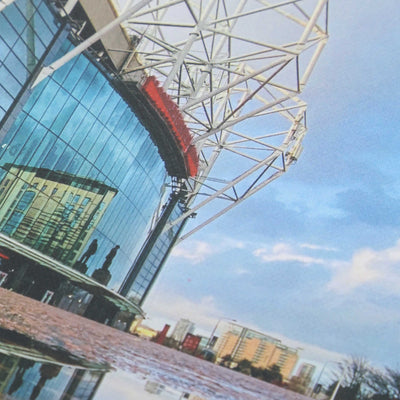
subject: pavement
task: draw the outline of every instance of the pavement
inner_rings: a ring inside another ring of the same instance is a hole
[[[115,329],[4,289],[0,289],[0,328],[16,332],[42,344],[55,348],[60,348],[76,357],[82,358],[91,363],[109,364],[113,369],[139,374],[171,387],[191,393],[196,393],[204,399],[245,400],[305,400],[310,398],[304,396],[231,370]]]

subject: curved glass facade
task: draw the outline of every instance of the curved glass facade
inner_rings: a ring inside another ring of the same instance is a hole
[[[12,122],[2,133],[3,138],[0,145],[0,232],[31,248],[95,278],[117,292],[146,238],[154,212],[159,205],[162,189],[167,177],[164,164],[148,133],[122,98],[115,90],[106,73],[94,62],[81,54],[58,70],[28,93],[18,94],[23,88],[23,82],[9,91],[14,99],[25,98],[22,109],[13,115]],[[29,21],[28,14],[33,6],[45,7],[44,3],[35,0],[30,7],[23,1],[17,1],[0,14],[2,21],[6,19],[10,26],[21,26],[20,39],[11,40],[7,32],[2,41],[7,43],[9,54],[21,54],[16,46],[23,40],[24,28],[18,23],[22,17]],[[58,40],[48,52],[46,63],[67,53],[74,46],[67,40]],[[48,31],[47,42],[51,41],[58,28],[56,22]],[[35,22],[34,34],[38,41],[43,33],[35,27],[43,25]],[[9,90],[3,84],[8,78],[1,76],[2,90]],[[26,67],[28,58],[24,56],[20,63]],[[30,51],[28,38],[24,54]],[[13,70],[13,65],[8,65],[6,70]],[[5,26],[0,22],[2,33]],[[7,113],[6,103],[2,108]],[[7,67],[4,62],[2,72]]]

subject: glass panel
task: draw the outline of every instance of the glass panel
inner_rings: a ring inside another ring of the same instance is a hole
[[[5,113],[5,112],[11,105],[13,101],[13,99],[0,85],[0,107],[3,111],[2,115],[0,115],[0,120]]]
[[[16,96],[21,88],[21,85],[7,69],[3,66],[1,67],[0,68],[0,80],[2,83],[3,88],[10,94],[14,97],[15,96]]]
[[[106,123],[109,119],[111,115],[114,115],[115,110],[118,105],[122,101],[120,97],[117,92],[113,91],[112,91],[111,95],[107,100],[106,105],[99,114],[98,117],[103,123]]]
[[[25,83],[26,79],[28,78],[28,70],[25,65],[28,61],[33,59],[33,55],[27,48],[25,43],[20,38],[13,47],[13,52],[9,54],[5,63],[10,69],[11,72],[21,84]]]
[[[82,78],[85,80],[90,81],[89,84],[90,85],[87,89],[86,93],[82,96],[81,104],[88,108],[91,106],[102,87],[104,83],[104,79],[103,75],[98,72],[96,73],[92,66],[89,66],[87,72],[91,71],[90,74],[84,74]]]
[[[37,150],[33,155],[31,161],[31,165],[34,166],[40,166],[41,161],[44,160],[50,151],[55,141],[55,138],[53,134],[47,133],[47,134],[43,139],[40,145]]]
[[[96,70],[88,64],[88,63],[85,59],[86,63],[86,68],[81,76],[79,80],[79,84],[76,85],[72,93],[76,98],[80,100],[85,94],[89,87],[96,73]],[[78,57],[83,59],[83,56]]]
[[[13,3],[5,8],[2,12],[2,13],[10,23],[12,27],[16,27],[15,29],[23,29],[24,28],[27,22],[25,18],[21,13],[17,7],[15,3]],[[12,32],[13,31],[15,30],[11,28]],[[16,40],[16,35],[15,38]],[[14,39],[13,42],[15,41]]]
[[[47,90],[48,94],[52,96],[51,102],[49,105],[48,99],[46,102],[48,107],[45,112],[41,118],[41,123],[47,127],[50,127],[56,118],[60,116],[60,112],[64,105],[68,97],[68,93],[64,90],[53,84],[47,86]]]
[[[77,130],[86,114],[86,111],[79,103],[74,110],[68,121],[61,134],[63,139],[67,142],[71,142],[71,141],[74,137],[75,134],[76,136],[76,130]],[[72,98],[73,104],[77,104],[76,103],[75,99],[73,99]],[[60,118],[62,118],[61,115]]]
[[[57,140],[48,152],[46,156],[43,160],[41,164],[42,169],[43,168],[47,168],[52,170],[55,169],[56,164],[64,150],[66,146],[66,145],[63,141]]]
[[[111,110],[113,109],[114,105],[110,103],[110,100],[112,100],[112,90],[108,83],[109,82],[105,82],[98,92],[97,96],[94,101],[90,108],[90,111],[100,119],[104,122],[105,122],[104,117],[102,119],[101,116],[103,109],[107,109],[111,108]],[[104,83],[105,79],[102,75],[102,80]]]
[[[50,79],[42,82],[44,86],[42,94],[33,105],[30,111],[30,116],[38,120],[39,121],[49,106],[49,96],[52,98],[57,91],[59,87]],[[47,96],[43,96],[44,93]]]
[[[68,96],[68,100],[55,118],[54,122],[51,127],[52,131],[59,135],[62,131],[68,122],[72,117],[73,113],[77,110],[78,102],[74,99]],[[71,138],[68,136],[64,139],[68,140]]]
[[[76,128],[76,130],[72,139],[70,142],[71,146],[75,148],[75,149],[79,149],[81,146],[83,141],[92,127],[95,121],[95,117],[89,113],[86,113],[84,117],[80,123]]]

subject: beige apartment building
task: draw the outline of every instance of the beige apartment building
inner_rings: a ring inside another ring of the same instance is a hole
[[[253,366],[259,368],[268,369],[275,365],[279,366],[283,379],[287,382],[298,360],[298,349],[292,348],[282,344],[280,340],[244,327],[236,326],[234,328],[224,332],[218,340],[215,346],[217,353],[217,358],[221,359],[225,356],[230,355],[235,363],[245,359],[251,361]]]

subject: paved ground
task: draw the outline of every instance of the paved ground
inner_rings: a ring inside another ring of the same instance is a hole
[[[110,364],[114,368],[144,375],[167,385],[191,392],[196,392],[206,399],[243,400],[280,400],[284,399],[293,400],[302,400],[306,397],[230,370],[148,341],[53,307],[0,288],[0,328],[16,331],[35,340],[53,347],[61,347],[77,357],[82,357],[91,362]]]

